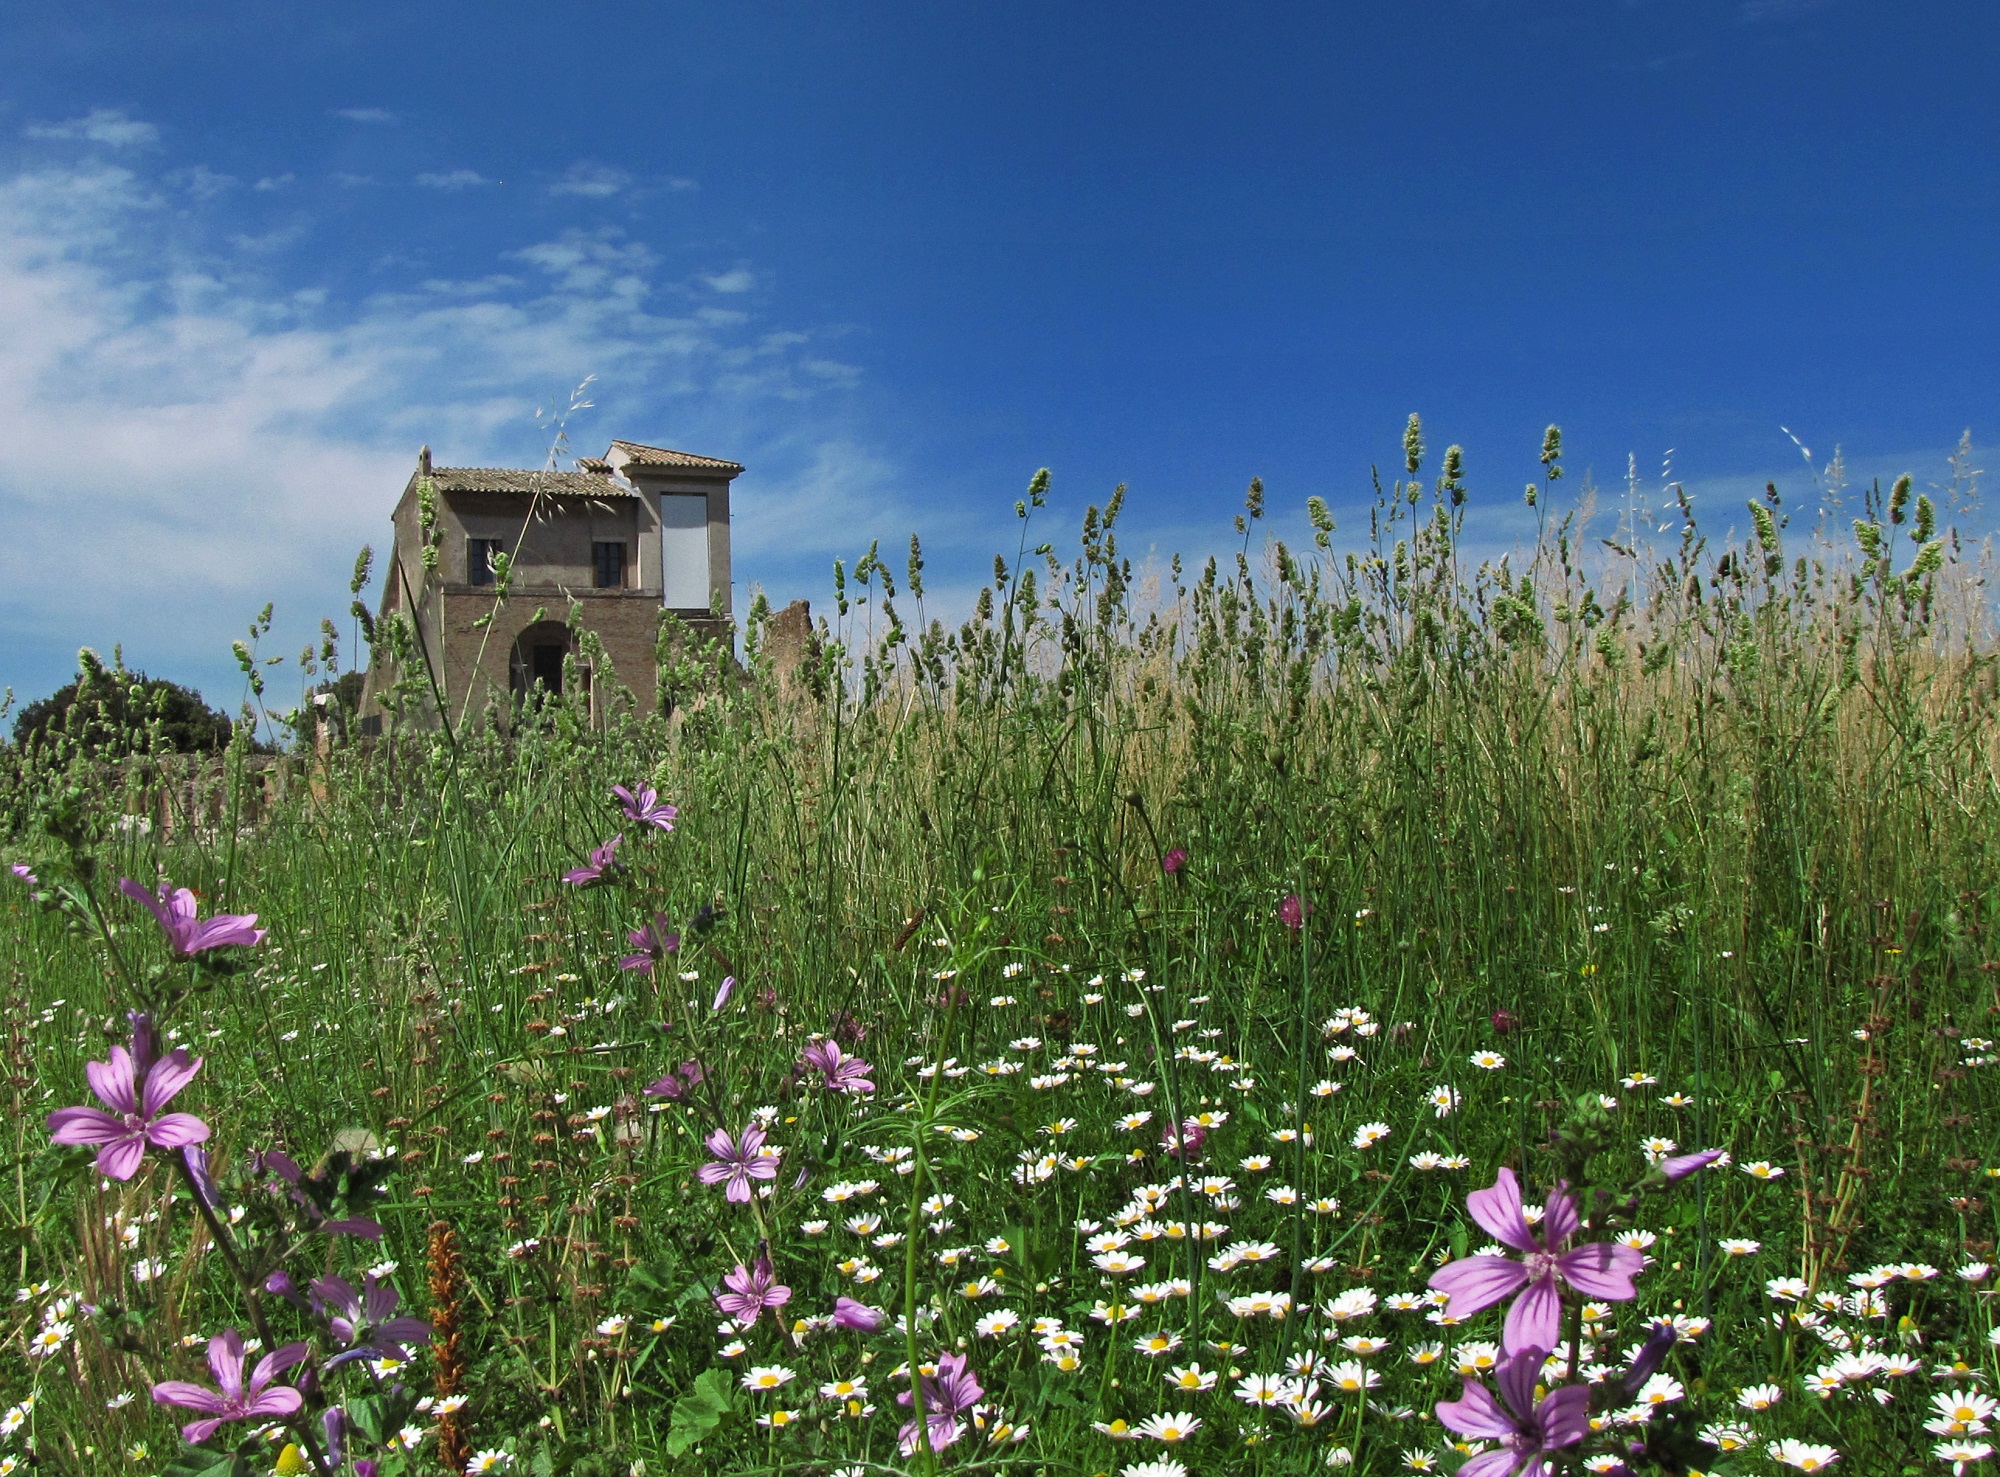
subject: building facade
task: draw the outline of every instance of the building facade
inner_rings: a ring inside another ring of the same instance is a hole
[[[435,727],[440,694],[452,721],[507,721],[530,702],[557,697],[595,704],[606,686],[579,649],[579,629],[593,633],[619,684],[631,690],[642,714],[656,703],[656,645],[664,617],[672,613],[697,630],[716,631],[731,612],[730,485],[744,469],[736,462],[616,440],[602,457],[580,458],[572,472],[434,466],[426,446],[392,515],[394,537],[376,620],[379,638],[361,701],[361,731],[378,734],[403,693],[404,721]],[[403,636],[380,636],[395,625]]]

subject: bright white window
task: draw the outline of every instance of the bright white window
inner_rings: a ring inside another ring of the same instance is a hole
[[[707,496],[699,495],[664,494],[661,498],[663,604],[670,609],[706,609],[710,602]]]

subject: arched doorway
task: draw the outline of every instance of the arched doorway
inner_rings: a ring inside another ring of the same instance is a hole
[[[510,686],[516,702],[546,701],[564,696],[563,674],[565,659],[573,650],[572,634],[561,621],[543,620],[529,625],[515,639],[510,662]]]

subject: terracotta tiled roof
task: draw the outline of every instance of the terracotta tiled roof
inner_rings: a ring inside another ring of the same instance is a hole
[[[512,469],[435,467],[430,474],[439,492],[501,492],[526,494],[538,492],[554,496],[623,497],[635,495],[635,489],[608,476],[589,472],[555,472]]]
[[[742,465],[731,461],[614,439],[611,448],[625,452],[629,463],[642,466],[722,472],[739,475],[744,469]]]

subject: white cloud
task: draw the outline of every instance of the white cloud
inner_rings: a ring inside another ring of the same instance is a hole
[[[280,175],[263,177],[257,180],[253,188],[260,192],[274,192],[285,188],[294,182],[295,176],[288,172]]]
[[[133,119],[122,110],[97,108],[80,117],[52,124],[31,124],[24,130],[26,137],[43,140],[61,140],[94,142],[117,148],[149,146],[158,144],[158,128],[149,122]]]
[[[397,115],[389,110],[378,107],[352,107],[336,110],[336,116],[351,122],[374,125],[382,125],[397,122]]]
[[[233,176],[218,172],[203,164],[197,164],[186,169],[176,171],[167,176],[167,183],[182,189],[198,200],[207,200],[237,186],[240,182]]]
[[[703,280],[713,291],[729,294],[746,292],[754,288],[756,280],[754,274],[746,268],[739,267],[723,273],[705,276]]]
[[[454,192],[491,183],[488,179],[476,171],[468,169],[459,169],[444,173],[419,173],[413,182],[422,187]]]
[[[322,616],[344,612],[346,568],[363,541],[386,550],[388,514],[419,444],[430,443],[445,464],[536,465],[547,447],[533,414],[591,373],[598,407],[572,433],[579,451],[617,435],[735,456],[763,467],[745,488],[753,511],[739,526],[742,545],[776,564],[853,530],[859,520],[909,526],[889,489],[894,471],[830,429],[840,412],[812,405],[832,387],[812,334],[686,308],[650,249],[615,232],[571,232],[511,252],[512,273],[423,282],[354,303],[307,282],[272,283],[268,257],[202,247],[175,233],[207,228],[222,240],[234,218],[188,226],[186,199],[128,169],[97,163],[0,177],[0,443],[0,625],[10,632],[9,678],[28,695],[55,687],[75,646],[124,644],[131,663],[193,682],[234,703],[227,644],[267,599],[281,600],[271,651],[295,651]]]
[[[559,180],[550,186],[550,195],[589,198],[608,198],[628,188],[632,184],[631,176],[625,171],[609,166],[583,161],[572,165]]]

